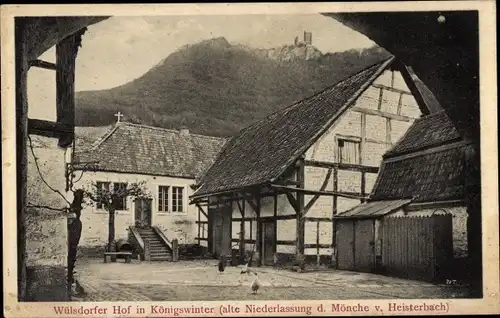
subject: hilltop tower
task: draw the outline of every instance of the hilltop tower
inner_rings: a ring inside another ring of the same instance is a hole
[[[304,31],[304,37],[303,42],[307,45],[312,45],[312,32]]]

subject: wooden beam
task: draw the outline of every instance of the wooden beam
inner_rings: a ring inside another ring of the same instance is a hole
[[[286,215],[277,215],[276,217],[272,216],[261,216],[260,220],[274,220],[272,219],[281,220],[289,220],[296,219],[296,215],[294,214],[288,214]],[[255,218],[245,218],[244,221],[255,221],[257,220],[256,216]],[[234,218],[233,221],[237,222],[243,220],[242,218]]]
[[[304,254],[305,227],[305,222],[302,216],[302,212],[304,209],[304,197],[305,193],[300,191],[297,194],[297,205],[298,209],[296,225],[296,256],[303,256]],[[297,180],[300,184],[299,187],[304,190],[305,186],[305,165],[304,158],[300,157],[297,161]]]
[[[290,192],[286,192],[286,195],[289,202],[292,207],[296,213],[296,214],[300,213],[300,209],[296,200]]]
[[[198,208],[201,213],[208,219],[208,215],[207,212],[205,212],[199,203],[195,203],[195,204]]]
[[[56,46],[56,110],[57,122],[74,128],[75,122],[75,68],[76,56],[78,52],[78,48],[81,43],[81,37],[86,29],[83,30],[67,37],[61,41]],[[73,129],[71,133],[59,138],[59,147],[67,147],[73,142],[74,136],[74,132]]]
[[[325,168],[335,168],[339,170],[362,171],[364,171],[370,173],[378,173],[379,169],[379,167],[373,166],[368,166],[352,164],[341,163],[337,163],[324,161],[310,160],[306,160],[305,162],[306,166],[309,166]]]
[[[412,95],[412,93],[407,91],[403,90],[388,86],[381,84],[372,84],[373,87],[379,89],[381,89],[397,93],[409,95]]]
[[[257,266],[261,266],[262,262],[262,240],[263,236],[262,229],[262,224],[260,219],[261,215],[261,200],[259,194],[257,194],[256,197],[256,210],[255,210],[257,218],[257,233],[256,238],[257,242],[256,244],[259,255]]]
[[[305,216],[309,211],[316,201],[319,199],[320,195],[321,194],[317,194],[315,195],[314,195],[304,208],[304,210],[300,213],[302,217],[306,217]],[[319,191],[324,191],[326,188],[331,177],[333,168],[329,168],[324,180],[321,186]]]
[[[34,67],[46,69],[51,70],[56,70],[57,68],[56,64],[55,63],[47,62],[42,60],[36,59],[38,60],[33,60],[29,62],[30,67]]]
[[[366,201],[366,176],[365,172],[362,172],[361,175],[361,195],[363,198],[361,199],[361,203],[367,202]]]
[[[391,124],[391,120],[390,118],[386,118],[386,142],[389,147],[392,143],[391,139],[392,129]]]
[[[359,148],[359,164],[363,165],[364,159],[363,161],[365,147],[366,139],[366,114],[362,113],[361,114],[361,139]]]
[[[321,222],[317,221],[316,226],[316,246],[317,244],[316,251],[316,257],[317,265],[319,268],[320,264],[320,246],[319,248],[320,240],[320,235],[319,230],[320,232],[320,223]]]
[[[237,200],[236,202],[239,210],[240,211],[240,215],[241,215],[243,219],[244,217],[243,213],[244,214],[243,210],[245,205],[244,201],[243,203],[243,208],[241,204],[240,205],[240,200]]]
[[[353,106],[350,110],[370,115],[379,116],[387,118],[390,118],[394,120],[406,122],[410,122],[416,119],[407,116],[399,115],[379,110],[376,110],[364,108],[357,106]]]
[[[332,220],[332,218],[328,217],[306,217],[304,218],[306,222],[318,222],[316,221],[323,222],[331,222]]]
[[[35,119],[28,119],[28,134],[38,135],[51,138],[62,138],[69,134],[73,134],[73,127],[69,125],[61,123],[43,120]]]
[[[377,108],[380,112],[381,110],[383,95],[383,88],[379,88],[379,93],[378,104]]]
[[[240,222],[240,259],[244,259],[245,253],[245,205],[244,201],[241,207],[240,205],[240,201],[237,201],[240,211],[242,218]]]
[[[287,195],[287,198],[290,192],[295,192],[306,195],[315,195],[317,194],[327,196],[337,196],[354,199],[359,199],[363,198],[359,193],[355,192],[330,191],[325,191],[311,190],[299,188],[289,187],[278,185],[274,185],[273,183],[272,187],[283,190]],[[290,202],[290,198],[289,196],[289,200]]]
[[[198,236],[197,234],[198,240],[198,245],[200,245],[201,241],[200,243],[201,231],[201,211],[200,207],[198,207]],[[197,205],[199,206],[199,204]]]
[[[26,28],[23,23],[16,23],[14,40],[16,53],[15,56],[15,83],[16,135],[16,159],[19,176],[16,183],[17,193],[17,209],[16,213],[17,229],[17,296],[19,302],[26,301],[27,292],[26,247],[26,224],[25,219],[27,202],[28,158],[27,148],[28,134],[28,98],[27,93],[28,71],[29,67],[28,60],[28,49],[27,51],[28,36]]]
[[[332,246],[331,244],[332,250],[332,262],[335,268],[337,266],[336,257],[337,254],[336,249],[336,223],[334,219],[335,215],[336,217],[337,211],[338,198],[337,196],[333,196],[332,213]],[[333,192],[337,192],[338,190],[338,170],[334,168],[333,177]]]
[[[401,115],[402,105],[403,94],[401,93],[400,93],[398,101],[397,110],[397,115]]]

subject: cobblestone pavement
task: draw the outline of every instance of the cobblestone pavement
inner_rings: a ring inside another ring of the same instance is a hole
[[[135,300],[140,301],[169,299],[174,300],[221,300],[233,295],[237,299],[292,299],[331,299],[384,298],[388,299],[403,298],[444,298],[467,297],[467,287],[435,285],[418,281],[413,281],[372,274],[333,270],[318,272],[308,272],[300,273],[264,267],[256,269],[263,291],[259,297],[248,296],[249,287],[254,279],[253,275],[240,275],[241,267],[227,267],[223,273],[218,273],[216,261],[211,260],[171,262],[143,262],[133,261],[130,265],[122,262],[105,264],[98,260],[88,260],[77,265],[77,277],[87,294],[85,300],[100,301],[110,300],[117,301]]]

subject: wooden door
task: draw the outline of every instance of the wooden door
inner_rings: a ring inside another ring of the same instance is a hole
[[[337,263],[338,269],[349,270],[354,270],[354,222],[350,220],[338,220],[336,226],[336,233],[337,255]]]
[[[152,200],[150,199],[143,198],[139,198],[134,201],[135,205],[135,222],[139,222],[143,225],[150,226],[152,225]]]
[[[356,271],[367,272],[371,272],[375,267],[375,255],[374,248],[375,250],[374,233],[374,220],[356,220],[354,228],[355,232],[354,247],[354,268]]]
[[[232,211],[227,208],[214,209],[213,214],[213,252],[214,256],[218,257],[222,254],[227,256],[231,256],[231,223]]]
[[[262,242],[261,240],[262,251],[261,260],[263,265],[270,265],[268,266],[274,265],[274,248],[276,244],[275,238],[276,236],[276,223],[273,219],[273,221],[263,221],[261,224],[261,229],[262,233],[261,236]]]

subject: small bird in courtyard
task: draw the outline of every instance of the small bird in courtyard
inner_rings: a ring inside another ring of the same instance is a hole
[[[220,273],[224,272],[225,268],[225,264],[224,257],[222,254],[219,258],[218,269],[219,273]]]
[[[257,292],[261,286],[261,284],[258,278],[258,274],[255,272],[252,273],[256,276],[255,277],[253,281],[251,286],[252,292],[252,294],[257,294]]]

